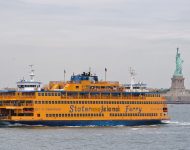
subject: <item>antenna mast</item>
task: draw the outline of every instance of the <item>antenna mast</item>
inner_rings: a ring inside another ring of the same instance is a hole
[[[32,82],[34,82],[34,78],[35,76],[34,72],[35,70],[33,68],[34,65],[28,65],[31,67],[30,80]]]
[[[135,74],[136,76],[135,70],[130,67],[130,71],[129,69],[130,73],[131,79],[131,85],[130,89],[133,90],[133,86],[135,83]]]

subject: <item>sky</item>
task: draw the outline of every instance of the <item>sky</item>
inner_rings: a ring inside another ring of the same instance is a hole
[[[136,70],[136,80],[146,82],[149,87],[160,88],[169,88],[171,85],[171,78],[175,70],[175,58],[177,46],[180,48],[180,52],[184,61],[183,68],[183,72],[185,79],[185,86],[190,89],[190,16],[190,0],[94,0],[96,1],[88,0],[0,0],[0,66],[1,70],[0,77],[0,88],[9,87],[15,87],[18,80],[23,78],[29,79],[28,75],[30,71],[29,65],[33,64],[35,69],[36,79],[46,84],[50,81],[58,81],[64,79],[64,70],[66,70],[66,79],[69,80],[71,75],[80,73],[87,71],[91,68],[92,72],[98,75],[100,80],[104,80],[104,74],[105,66],[107,69],[107,80],[114,81],[120,81],[122,84],[130,81],[129,70],[130,66]]]

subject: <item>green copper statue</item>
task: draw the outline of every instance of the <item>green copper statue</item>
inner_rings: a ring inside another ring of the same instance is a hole
[[[184,61],[182,60],[181,55],[179,52],[179,48],[177,48],[176,61],[176,69],[174,75],[175,76],[183,76],[182,69],[182,65]]]

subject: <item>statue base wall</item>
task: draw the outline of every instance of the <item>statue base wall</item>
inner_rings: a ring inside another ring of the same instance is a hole
[[[174,91],[183,92],[185,89],[184,82],[185,78],[182,76],[173,76],[172,80],[171,78],[172,82],[171,86],[170,91]]]

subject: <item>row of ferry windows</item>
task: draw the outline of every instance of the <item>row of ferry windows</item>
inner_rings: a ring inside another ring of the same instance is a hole
[[[112,113],[109,115],[114,117],[115,115],[115,117],[124,116],[158,116],[158,114],[156,113]]]
[[[104,117],[104,114],[101,113],[97,114],[92,114],[88,113],[90,114],[46,114],[46,117]]]
[[[43,93],[38,93],[38,96],[61,96],[61,93],[56,93],[52,92],[50,93],[47,92]],[[106,93],[101,93],[102,97],[103,96],[110,96],[110,94],[113,96],[121,96],[121,93],[108,93],[104,94]],[[147,97],[160,97],[160,94],[146,94]],[[89,93],[87,94],[83,94],[83,96],[89,96],[89,94],[92,96],[99,96],[100,94],[100,93],[98,94]],[[79,93],[67,93],[67,96],[78,96]],[[66,96],[66,93],[62,93],[62,96]],[[122,95],[125,96],[131,96],[129,95]],[[140,96],[138,95],[132,95],[135,96]]]
[[[61,96],[61,93],[55,93],[51,92],[53,93],[38,93],[38,96]]]
[[[35,101],[35,104],[162,104],[165,102],[161,101]]]
[[[46,117],[104,117],[104,114],[101,113],[97,114],[87,113],[89,114],[46,114]],[[158,114],[156,113],[110,113],[110,116],[113,117],[117,117],[132,116],[158,116]]]

